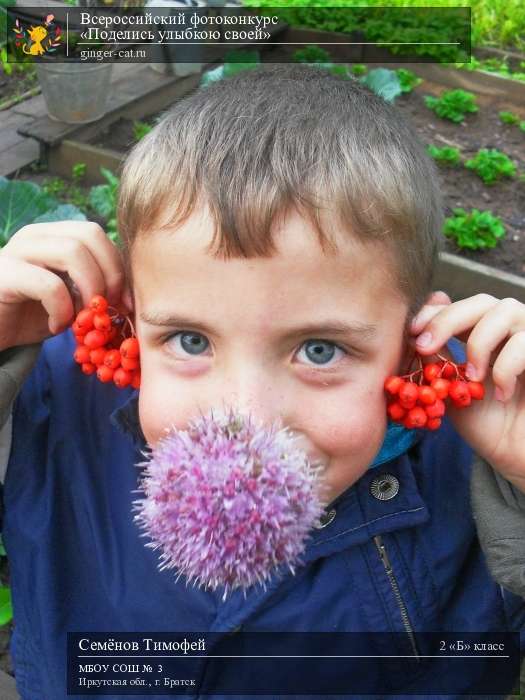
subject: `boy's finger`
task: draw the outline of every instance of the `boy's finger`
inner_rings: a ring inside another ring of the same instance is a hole
[[[97,289],[94,293],[104,293],[110,302],[117,302],[120,298],[125,276],[124,268],[120,252],[107,236],[103,228],[94,222],[88,221],[60,221],[47,224],[35,224],[19,231],[13,238],[35,241],[35,230],[36,226],[42,226],[42,233],[37,238],[41,235],[74,238],[80,240],[88,249],[102,271],[104,286]]]
[[[476,324],[469,335],[466,349],[468,360],[471,366],[469,377],[476,381],[482,381],[485,377],[491,357],[498,349],[505,346],[505,342],[509,337],[521,336],[525,335],[525,306],[512,299],[505,299],[500,301],[487,311]],[[497,358],[493,367],[499,368]],[[498,378],[508,384],[504,376]],[[501,382],[495,379],[502,389]],[[495,375],[499,372],[496,368]],[[506,358],[510,357],[507,352]]]
[[[65,283],[68,275],[82,295],[83,305],[87,306],[92,296],[97,293],[104,293],[104,276],[97,259],[94,258],[89,248],[85,246],[83,240],[70,236],[49,236],[47,233],[30,239],[19,238],[11,247],[9,253],[11,257],[16,257],[36,266],[45,268],[57,273]],[[71,281],[69,287],[74,298]]]
[[[503,395],[503,400],[506,401],[512,397],[516,385],[517,377],[525,372],[525,331],[521,331],[511,337],[498,355],[494,363],[492,375],[494,383],[499,387]]]
[[[426,303],[431,305],[435,304],[440,305],[448,305],[452,303],[452,302],[449,296],[446,292],[440,290],[438,291],[434,291]]]
[[[479,321],[489,310],[499,303],[498,299],[487,294],[480,294],[455,302],[447,306],[443,306],[425,325],[423,331],[416,340],[416,347],[419,352],[430,354],[435,352],[454,336],[462,339]]]
[[[410,332],[414,335],[418,335],[436,315],[440,313],[444,309],[448,307],[444,305],[433,304],[423,306],[422,308],[413,320],[410,326]]]
[[[436,305],[440,307],[450,305],[452,302],[450,298],[446,292],[440,291],[435,291],[430,296],[422,308],[411,322],[410,327],[412,333],[418,333],[437,312],[435,309]]]

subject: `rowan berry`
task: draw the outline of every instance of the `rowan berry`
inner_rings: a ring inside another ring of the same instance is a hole
[[[469,381],[467,384],[469,392],[472,398],[476,400],[480,400],[483,399],[485,392],[483,384],[479,382]]]
[[[446,408],[443,400],[438,398],[434,404],[425,407],[425,412],[429,418],[437,418],[442,417],[445,413]]]
[[[114,370],[115,370],[119,367],[121,360],[120,352],[116,349],[113,349],[106,351],[103,361],[104,365]]]
[[[106,313],[96,313],[93,318],[93,324],[96,329],[103,331],[109,332],[112,324],[110,316]]]
[[[436,363],[429,363],[424,366],[423,375],[426,381],[430,383],[437,377],[438,377],[441,371],[441,366]]]
[[[408,411],[407,415],[405,419],[405,427],[410,428],[419,428],[424,427],[428,420],[428,417],[424,409],[418,406],[416,406]]]
[[[453,400],[458,402],[462,402],[468,398],[470,399],[470,394],[467,382],[460,380],[455,380],[451,382],[449,389],[449,395]]]
[[[450,379],[456,376],[456,371],[455,366],[448,361],[443,365],[441,372],[441,377],[445,378],[446,379]]]
[[[395,421],[399,421],[403,419],[406,415],[406,411],[398,402],[394,402],[387,407],[387,411],[391,419]]]
[[[130,371],[138,369],[140,365],[140,363],[139,359],[137,359],[131,358],[133,359],[121,357],[121,364],[122,368],[128,371]]]
[[[97,366],[103,365],[105,357],[107,351],[104,347],[100,347],[95,349],[90,352],[90,361]]]
[[[95,312],[91,309],[82,309],[77,315],[75,321],[78,327],[82,328],[85,333],[93,328],[93,319]]]
[[[441,418],[437,417],[435,418],[429,418],[425,427],[429,430],[436,430],[440,427],[442,422]]]
[[[90,330],[85,336],[84,340],[84,344],[91,349],[97,348],[105,344],[107,340],[107,336],[103,331],[99,330]]]
[[[89,362],[88,363],[84,363],[81,365],[81,369],[84,374],[89,375],[90,375],[96,372],[96,368],[97,369],[95,365]]]
[[[420,385],[418,391],[418,399],[421,403],[426,405],[430,405],[434,404],[437,398],[437,395],[435,391],[431,386],[425,385]]]
[[[107,300],[101,295],[95,295],[91,300],[88,307],[98,313],[102,313],[106,311],[109,305]]]
[[[431,381],[431,386],[434,390],[438,398],[444,399],[448,396],[449,392],[450,380],[439,377]]]
[[[458,408],[462,408],[466,407],[470,405],[472,401],[472,396],[471,398],[470,393],[468,393],[468,395],[455,400],[453,398],[452,400],[454,405]]]
[[[104,365],[100,365],[97,370],[97,377],[103,382],[110,382],[113,378],[114,372],[115,371]]]
[[[138,358],[140,353],[138,340],[135,337],[125,339],[120,347],[120,351],[123,357],[127,359],[134,359]]]
[[[77,347],[74,353],[74,358],[77,363],[82,364],[90,362],[90,352],[89,348],[84,345]]]
[[[75,335],[79,335],[83,334],[85,335],[88,329],[85,328],[76,321],[73,322],[72,327],[73,332]]]
[[[411,382],[404,382],[404,383],[399,390],[398,397],[399,395],[399,402],[403,408],[410,409],[414,407],[418,397],[418,386]]]
[[[384,384],[385,390],[392,395],[396,395],[401,387],[404,383],[403,379],[398,376],[392,375],[387,378]]]
[[[131,382],[133,377],[132,377],[131,373],[125,370],[121,367],[120,367],[114,371],[113,380],[116,385],[121,388],[128,386]]]

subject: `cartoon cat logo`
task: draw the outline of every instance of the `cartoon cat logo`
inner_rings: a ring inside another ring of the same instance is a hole
[[[61,36],[61,30],[59,26],[54,27],[53,23],[54,15],[50,14],[44,18],[44,24],[24,30],[21,26],[18,18],[16,18],[14,31],[16,36],[15,43],[16,47],[21,47],[24,54],[35,56],[39,56],[56,51],[56,47],[60,44]]]
[[[22,48],[24,53],[32,55],[42,55],[45,53],[45,49],[42,47],[41,42],[46,38],[48,34],[47,29],[43,26],[39,25],[36,27],[31,27],[28,31],[29,36],[31,41],[34,42],[30,47],[29,51],[26,50],[26,44],[23,44]]]

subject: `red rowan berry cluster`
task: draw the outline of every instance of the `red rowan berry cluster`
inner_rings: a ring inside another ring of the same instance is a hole
[[[102,295],[94,295],[88,306],[78,313],[72,327],[77,343],[74,358],[86,375],[96,374],[99,380],[103,382],[113,381],[117,387],[124,388],[130,385],[137,390],[140,386],[141,374],[139,344],[132,324],[129,318],[118,313]],[[114,314],[109,313],[113,308]]]
[[[421,358],[418,354],[420,368],[413,372],[402,376],[391,375],[385,381],[384,386],[389,402],[387,410],[390,419],[410,429],[417,428],[436,430],[440,427],[446,409],[445,400],[449,399],[456,408],[465,408],[471,404],[472,399],[481,400],[484,396],[484,388],[482,383],[468,380],[465,375],[466,363],[457,364],[437,354],[440,362],[431,362],[423,365]]]

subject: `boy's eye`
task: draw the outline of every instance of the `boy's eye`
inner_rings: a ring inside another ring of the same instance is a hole
[[[299,354],[300,354],[304,347],[306,357],[317,365],[323,366],[329,363],[337,352],[347,355],[348,353],[342,348],[333,342],[319,339],[312,339],[304,342],[300,349]]]
[[[175,344],[176,350],[180,350],[180,347],[184,351],[192,355],[198,355],[207,349],[209,345],[208,340],[202,335],[200,333],[188,331],[180,331],[170,335],[165,342],[171,341],[173,339],[177,339]]]
[[[300,347],[299,354],[304,350],[305,358],[318,366],[325,366],[333,359],[337,352],[348,355],[347,351],[342,348],[333,342],[319,339],[311,339],[304,342]],[[185,352],[194,356],[201,354],[207,350],[209,346],[209,342],[206,337],[199,333],[188,331],[178,331],[167,337],[165,342],[175,340],[175,352]]]

